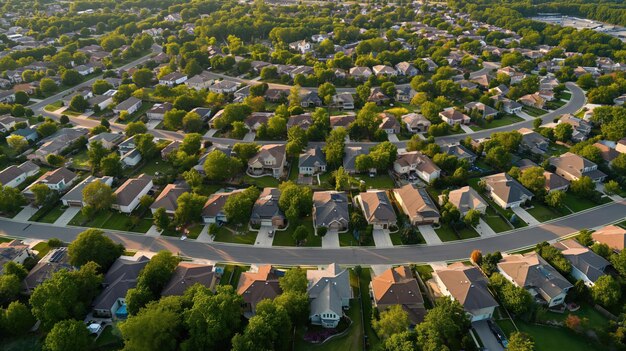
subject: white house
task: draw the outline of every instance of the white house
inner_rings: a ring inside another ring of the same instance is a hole
[[[439,178],[441,171],[437,165],[425,155],[417,151],[403,153],[398,155],[393,167],[395,172],[400,175],[409,175],[414,172],[419,178],[429,183],[435,179]]]
[[[142,105],[142,100],[131,96],[126,100],[117,105],[113,110],[116,114],[120,114],[122,111],[126,111],[130,114],[132,114],[138,110]]]
[[[0,183],[4,186],[12,187],[14,188],[18,186],[22,183],[29,177],[33,176],[39,173],[40,167],[30,161],[26,161],[18,166],[13,165],[6,168],[0,172]]]
[[[138,207],[141,197],[148,194],[151,190],[153,186],[153,182],[152,177],[143,174],[135,178],[130,178],[125,182],[115,191],[116,201],[112,206],[112,208],[123,213],[131,213]]]

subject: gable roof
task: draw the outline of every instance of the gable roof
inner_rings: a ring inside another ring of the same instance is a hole
[[[321,227],[327,227],[334,222],[340,222],[343,224],[347,225],[349,221],[349,217],[348,198],[346,192],[330,191],[321,191],[313,193],[313,202],[315,221],[316,226]]]
[[[180,184],[177,183],[173,184],[168,184],[159,195],[155,200],[151,206],[151,208],[157,209],[162,207],[167,211],[175,211],[178,205],[177,200],[181,195],[190,190],[186,184]]]
[[[256,272],[248,271],[241,274],[237,289],[237,293],[243,297],[244,302],[248,303],[254,306],[259,302],[265,299],[272,299],[279,295],[282,291],[279,285],[278,277],[275,273],[274,268],[270,265],[261,265]]]
[[[202,211],[202,217],[214,217],[221,213],[224,206],[227,200],[231,195],[244,191],[244,189],[237,189],[230,192],[221,192],[210,195],[205,204]]]
[[[342,308],[343,304],[342,300],[346,299],[350,299],[354,296],[350,284],[350,280],[349,271],[345,269],[341,270],[335,263],[328,265],[327,269],[307,270],[308,290],[308,295],[311,300],[311,315],[313,315],[329,311],[329,310],[340,316],[342,315]]]
[[[597,279],[604,275],[605,268],[610,265],[610,262],[576,241],[572,239],[556,242],[553,246],[561,251],[565,258],[571,263],[573,267],[577,269],[581,272],[591,281],[595,283]]]
[[[259,197],[255,202],[252,211],[251,217],[256,218],[271,218],[275,216],[285,217],[279,207],[279,200],[281,192],[278,188],[268,188],[264,188]]]
[[[126,206],[130,205],[141,192],[147,186],[152,182],[152,177],[148,176],[144,174],[142,174],[136,178],[131,178],[127,180],[115,191],[116,199],[116,203],[121,206]]]
[[[393,190],[395,197],[401,199],[401,207],[411,219],[418,217],[439,218],[439,212],[436,206],[424,188],[417,188],[412,184],[409,183],[400,188],[395,189]]]
[[[372,191],[363,192],[359,194],[361,200],[361,204],[365,217],[368,222],[377,221],[396,221],[396,215],[386,191],[378,190],[374,190]]]
[[[135,260],[119,257],[113,264],[105,276],[102,284],[105,288],[95,300],[92,305],[94,309],[104,309],[109,310],[119,298],[124,298],[128,290],[135,287],[137,283],[137,279],[139,274],[150,260],[142,255]]]
[[[451,265],[443,269],[436,270],[436,274],[438,278],[455,300],[459,301],[467,312],[472,313],[479,310],[499,306],[499,305],[489,291],[486,277],[474,266],[467,266],[460,262]]]
[[[511,203],[521,201],[524,196],[531,197],[533,196],[532,192],[523,187],[522,185],[509,175],[505,173],[500,173],[495,175],[487,176],[482,178],[491,189],[492,193],[494,194],[507,203]]]
[[[161,293],[161,296],[183,295],[188,288],[196,284],[202,285],[209,288],[213,282],[215,277],[215,273],[213,270],[213,266],[209,265],[186,262],[181,262],[177,266],[168,283],[163,289]]]
[[[626,229],[624,229],[615,225],[610,225],[602,228],[592,233],[592,237],[595,241],[606,244],[610,247],[615,250],[623,250],[626,245]]]
[[[299,167],[313,167],[317,165],[326,165],[325,156],[320,146],[316,146],[315,148],[311,148],[307,150],[299,156],[299,161],[298,163]]]
[[[408,266],[401,266],[388,269],[381,274],[374,277],[371,282],[373,297],[377,305],[401,305],[404,307],[408,305],[423,305],[424,301],[417,282]]]
[[[452,203],[458,209],[463,213],[467,212],[471,209],[476,209],[480,207],[487,207],[487,202],[477,193],[479,192],[468,186],[464,187],[450,191],[448,195],[448,202]]]

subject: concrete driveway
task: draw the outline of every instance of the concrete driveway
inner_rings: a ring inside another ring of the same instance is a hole
[[[399,140],[396,134],[388,134],[388,141],[393,142],[399,142]]]
[[[529,213],[527,211],[520,207],[511,207],[512,211],[521,219],[527,223],[529,225],[537,225],[541,223],[536,219]]]
[[[393,244],[389,235],[389,230],[383,229],[374,229],[373,232],[373,237],[375,244],[376,248],[386,248],[393,247]]]
[[[325,236],[322,237],[322,248],[340,248],[340,242],[338,237],[339,233],[335,230],[328,230],[328,231]]]
[[[273,237],[269,237],[269,232],[273,230],[273,227],[269,226],[261,226],[258,232],[257,237],[255,241],[254,246],[265,247],[271,247],[273,242]]]
[[[441,244],[442,242],[441,240],[436,233],[432,225],[419,225],[418,228],[427,245],[437,244]]]
[[[65,226],[81,211],[81,207],[68,207],[65,211],[54,223],[54,225],[59,226]]]
[[[13,219],[17,221],[21,221],[25,222],[29,220],[37,211],[38,209],[30,205],[26,205]]]
[[[478,234],[482,237],[494,236],[498,234],[481,218],[480,217],[479,222],[479,223],[475,228]]]
[[[482,342],[485,348],[490,351],[504,351],[504,349],[498,341],[495,336],[491,331],[488,325],[486,320],[475,322],[471,323],[474,330],[475,330]]]
[[[256,137],[256,133],[254,132],[250,132],[246,134],[243,139],[243,142],[250,142],[254,141],[255,137]]]

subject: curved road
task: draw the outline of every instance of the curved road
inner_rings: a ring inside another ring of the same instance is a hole
[[[539,242],[554,240],[574,233],[583,228],[592,228],[619,221],[626,216],[626,200],[599,206],[595,208],[536,226],[517,229],[491,237],[452,242],[433,245],[405,246],[381,249],[360,247],[331,249],[313,248],[279,247],[265,248],[234,244],[214,243],[210,244],[192,241],[181,241],[177,238],[165,237],[153,237],[125,232],[113,232],[107,233],[111,238],[132,250],[152,251],[167,250],[185,256],[223,262],[235,262],[252,264],[265,263],[280,265],[319,265],[333,262],[349,265],[398,264],[462,260],[466,259],[472,250],[478,249],[484,252],[509,251],[532,246]],[[0,235],[22,238],[32,238],[45,240],[55,237],[67,242],[71,241],[86,228],[70,227],[59,227],[47,224],[18,222],[8,219],[0,219]]]

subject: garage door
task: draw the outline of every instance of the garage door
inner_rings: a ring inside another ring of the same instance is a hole
[[[270,219],[268,220],[262,220],[261,222],[261,226],[272,226],[272,220]]]

